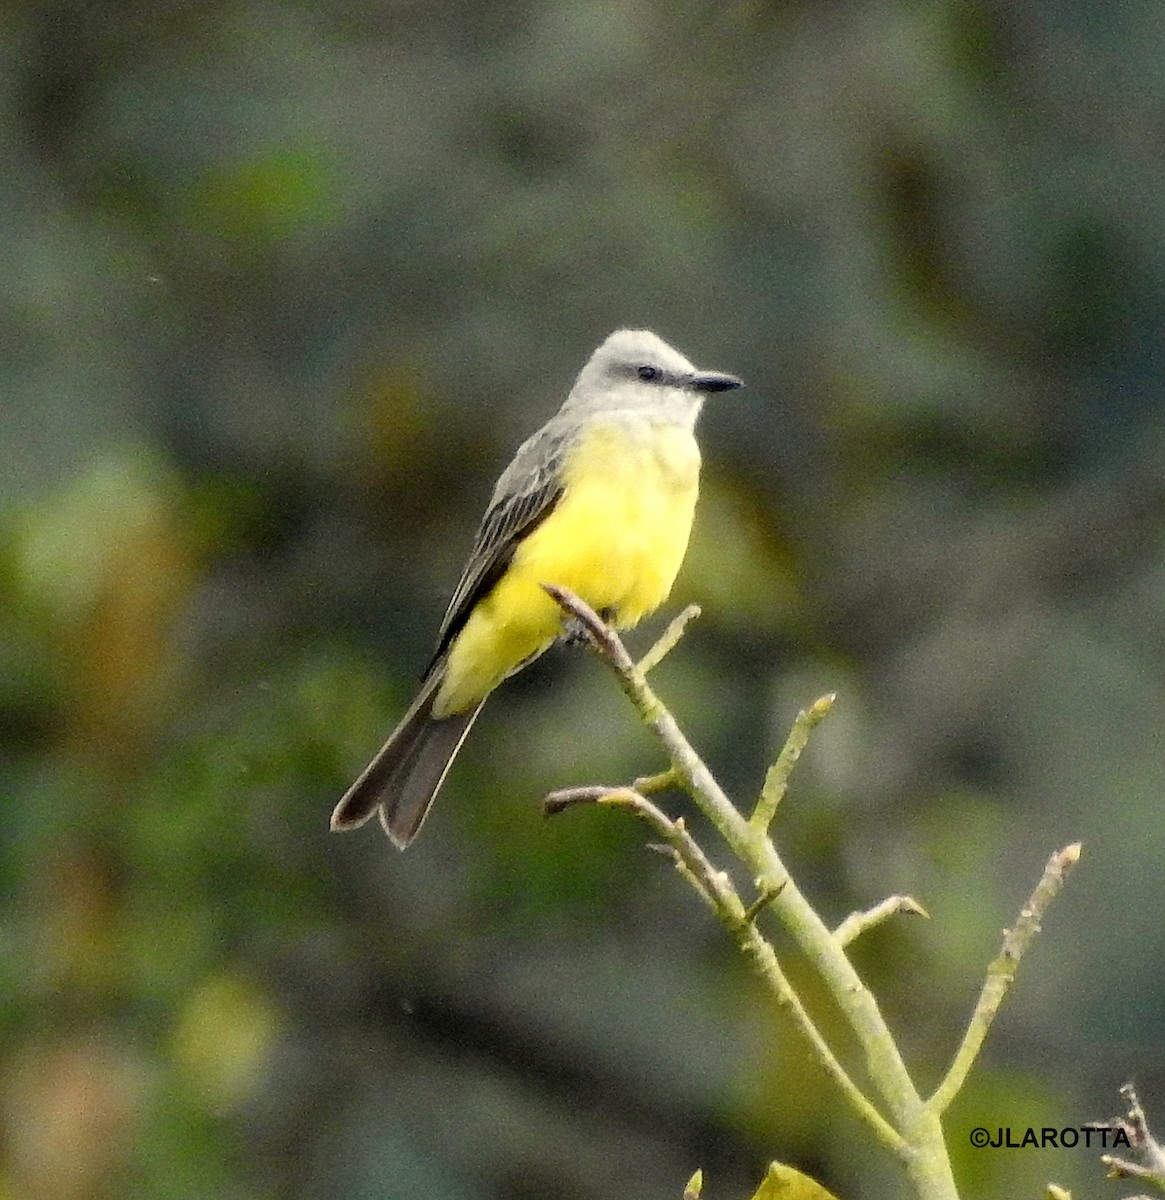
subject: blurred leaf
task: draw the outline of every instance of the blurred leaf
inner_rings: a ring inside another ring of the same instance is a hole
[[[187,1078],[212,1111],[227,1111],[252,1095],[260,1083],[283,1021],[267,994],[253,984],[237,976],[225,975],[207,979],[190,997],[180,1015],[173,1037],[173,1055]]]
[[[59,1200],[81,1200],[110,1195],[133,1148],[145,1088],[141,1065],[131,1051],[89,1036],[58,1044],[36,1038],[30,1040],[6,1067],[0,1099],[5,1113],[5,1149],[11,1163],[15,1197],[51,1196]]]
[[[243,160],[210,170],[190,198],[195,221],[219,236],[245,243],[276,243],[311,226],[327,222],[336,213],[335,196],[336,176],[326,151],[296,147],[262,150]]]
[[[166,520],[166,507],[172,495],[172,483],[149,451],[129,450],[103,456],[52,499],[25,513],[17,525],[16,562],[19,582],[27,597],[50,612],[54,619],[63,623],[87,616],[119,577],[126,540],[148,536]]]
[[[98,458],[89,470],[45,504],[25,512],[17,524],[14,542],[15,590],[28,620],[38,629],[53,654],[62,705],[71,717],[69,733],[74,745],[102,757],[123,758],[140,734],[160,716],[159,704],[176,666],[175,622],[193,581],[195,557],[174,479],[148,454],[128,450]]]

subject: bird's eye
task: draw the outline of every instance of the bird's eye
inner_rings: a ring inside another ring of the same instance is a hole
[[[645,381],[656,381],[661,378],[662,373],[659,368],[651,365],[640,365],[637,371],[639,378]]]

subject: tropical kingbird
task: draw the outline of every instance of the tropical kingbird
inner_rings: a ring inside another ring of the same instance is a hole
[[[544,652],[564,633],[563,612],[542,587],[549,583],[571,590],[618,628],[631,627],[666,600],[686,551],[697,497],[700,455],[693,431],[706,395],[740,387],[741,379],[727,373],[700,371],[652,332],[621,330],[610,335],[591,356],[558,413],[522,445],[497,482],[468,561],[445,614],[418,696],[388,740],[337,805],[330,821],[333,831],[359,827],[377,810],[388,837],[402,850],[413,840],[485,699],[503,680]]]

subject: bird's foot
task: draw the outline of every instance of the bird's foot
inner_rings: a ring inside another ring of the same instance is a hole
[[[587,643],[587,631],[577,617],[568,617],[563,622],[563,631],[559,639],[563,644],[572,646]],[[616,610],[612,608],[604,608],[597,611],[597,614],[604,623],[611,624],[617,616]]]

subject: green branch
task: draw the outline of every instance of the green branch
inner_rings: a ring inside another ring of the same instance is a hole
[[[769,773],[749,819],[728,798],[648,683],[644,669],[652,667],[676,644],[689,617],[683,613],[637,666],[616,633],[585,603],[565,589],[547,586],[546,590],[585,633],[594,649],[614,672],[623,691],[666,749],[670,765],[664,772],[638,780],[635,787],[569,789],[547,797],[546,812],[556,812],[574,803],[595,802],[627,807],[664,837],[662,849],[723,923],[757,968],[775,998],[793,1017],[820,1062],[879,1140],[898,1156],[919,1200],[958,1200],[939,1118],[965,1079],[1011,981],[1020,957],[1038,930],[1041,917],[1079,853],[1078,845],[1060,852],[1051,863],[991,967],[975,1015],[945,1079],[927,1102],[920,1096],[875,999],[850,962],[844,948],[862,932],[897,913],[926,913],[911,897],[894,896],[864,912],[853,914],[831,932],[790,877],[769,833],[792,770],[814,728],[828,713],[835,697],[826,695],[799,714],[785,745]],[[758,918],[770,909],[812,965],[862,1048],[866,1076],[877,1100],[866,1093],[830,1047],[784,973],[774,949],[758,928]],[[746,906],[725,872],[716,870],[681,821],[669,818],[644,795],[675,785],[688,793],[750,873],[759,891],[756,900]]]
[[[677,869],[712,908],[742,950],[755,964],[777,998],[809,1041],[815,1056],[886,1146],[900,1154],[904,1152],[903,1138],[868,1100],[844,1068],[813,1021],[779,963],[773,947],[758,931],[754,916],[777,897],[775,892],[764,892],[747,908],[725,872],[717,870],[687,830],[683,818],[671,819],[645,797],[630,788],[587,787],[567,789],[549,794],[543,805],[549,815],[575,804],[589,802],[626,807],[661,835]]]

